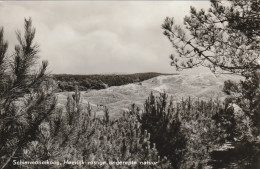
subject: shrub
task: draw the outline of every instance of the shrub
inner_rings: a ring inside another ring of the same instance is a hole
[[[25,159],[36,160],[42,160],[67,161],[79,161],[83,160],[85,164],[81,166],[64,165],[65,168],[84,168],[88,167],[93,168],[106,168],[110,167],[115,168],[132,168],[136,167],[141,168],[169,168],[170,165],[167,159],[160,158],[156,149],[155,146],[151,146],[150,135],[148,132],[141,133],[140,125],[135,115],[125,112],[122,117],[116,120],[110,120],[107,108],[103,118],[96,118],[89,104],[87,109],[83,110],[80,103],[80,93],[76,87],[75,95],[68,96],[66,110],[66,112],[58,111],[49,118],[44,121],[39,129],[40,133],[36,140],[29,143],[23,153]],[[137,165],[131,166],[124,165],[118,166],[109,164],[109,161],[119,162],[120,161],[136,161]],[[158,162],[156,166],[143,165],[137,164],[142,161]],[[107,163],[103,166],[95,165],[88,165],[88,162],[92,162],[94,161],[99,161]]]
[[[235,105],[235,107],[237,107],[235,112],[236,112],[240,111],[245,117],[249,118],[252,123],[252,131],[255,136],[258,136],[260,132],[260,115],[259,111],[260,107],[260,78],[259,73],[255,72],[251,72],[253,73],[249,73],[245,74],[245,80],[238,82],[240,83],[234,83],[233,81],[233,89],[230,89],[226,82],[224,88],[228,89],[225,91],[231,93],[229,97],[226,99],[226,103],[224,103],[228,106]]]
[[[225,101],[227,111],[221,113],[216,116],[216,120],[222,127],[225,132],[228,136],[228,141],[232,142],[234,146],[234,150],[233,150],[238,157],[236,162],[238,167],[249,168],[258,168],[255,166],[259,166],[260,156],[260,122],[259,124],[260,116],[259,110],[260,106],[260,77],[258,72],[252,72],[250,73],[245,73],[244,75],[246,78],[238,83],[230,82],[226,82],[224,88],[230,95]]]
[[[173,168],[199,168],[206,165],[210,158],[210,152],[220,145],[221,140],[223,140],[220,127],[218,127],[212,117],[219,112],[219,110],[223,109],[223,105],[210,101],[206,102],[197,100],[198,101],[191,101],[191,99],[183,100],[179,103],[174,103],[173,100],[167,100],[167,95],[163,92],[159,97],[155,97],[152,93],[147,100],[146,100],[143,113],[136,113],[139,111],[135,111],[141,124],[142,131],[147,130],[151,135],[151,142],[156,143],[156,147],[160,156],[166,156],[171,162]]]

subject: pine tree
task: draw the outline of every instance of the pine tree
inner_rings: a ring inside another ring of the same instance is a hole
[[[25,150],[26,154],[24,155],[25,159],[42,160],[54,160],[61,161],[66,160],[73,161],[82,160],[86,163],[82,166],[73,166],[76,168],[133,168],[160,168],[164,167],[169,168],[170,164],[167,159],[159,157],[155,145],[151,147],[150,134],[148,133],[142,133],[137,117],[133,114],[125,112],[118,120],[110,120],[109,116],[108,109],[105,109],[103,120],[102,118],[96,118],[90,105],[86,108],[82,110],[82,105],[80,101],[80,93],[76,87],[76,89],[73,97],[69,94],[67,101],[66,111],[56,111],[49,119],[44,122],[39,131],[40,135],[37,140],[28,145]],[[131,166],[123,165],[118,166],[108,163],[112,161],[115,162],[125,161],[123,162],[134,161],[137,163]],[[96,165],[91,165],[86,162],[101,161],[106,163],[102,166]],[[155,165],[139,165],[143,161],[159,162]],[[65,165],[65,167],[74,167],[71,165]],[[58,167],[52,166],[54,168]]]
[[[196,168],[205,167],[210,160],[210,152],[222,144],[225,139],[224,134],[221,127],[217,126],[214,116],[225,110],[222,104],[221,104],[216,101],[208,101],[206,102],[197,100],[195,101],[189,98],[180,102],[174,103],[172,99],[168,100],[165,92],[156,97],[152,92],[144,104],[144,112],[140,113],[136,110],[133,109],[132,112],[135,112],[141,125],[142,132],[145,134],[147,132],[151,133],[150,136],[151,144],[155,143],[159,156],[166,156],[169,161],[171,162],[172,168]]]
[[[32,25],[31,19],[25,19],[24,29],[24,34],[18,31],[16,34],[18,41],[12,56],[7,55],[8,44],[4,39],[3,32],[3,28],[1,29],[0,34],[0,74],[1,78],[0,85],[0,129],[0,163],[1,168],[11,168],[12,166],[10,163],[14,157],[19,158],[22,153],[24,147],[30,142],[36,139],[39,125],[54,111],[56,101],[52,94],[52,82],[48,79],[46,77],[45,73],[47,68],[48,62],[44,61],[38,71],[33,69],[38,60],[38,45],[34,41],[35,34],[36,30]]]
[[[175,49],[176,54],[171,56],[171,64],[179,70],[202,66],[210,68],[213,73],[236,73],[246,78],[237,84],[230,81],[225,82],[224,92],[229,95],[225,102],[225,108],[218,113],[214,117],[220,127],[224,129],[224,138],[232,141],[238,154],[242,152],[246,155],[240,159],[247,159],[247,162],[241,162],[254,165],[254,162],[259,161],[259,148],[260,142],[259,137],[260,125],[259,121],[260,117],[259,112],[259,72],[260,66],[259,62],[260,40],[259,36],[260,14],[260,5],[259,0],[250,0],[246,1],[240,0],[230,0],[225,4],[220,0],[211,0],[211,6],[207,11],[203,9],[198,10],[191,6],[190,15],[184,18],[184,26],[176,25],[173,18],[167,17],[162,26],[165,34]]]
[[[186,16],[184,20],[184,27],[175,24],[174,19],[167,17],[162,27],[164,29],[164,33],[170,41],[173,46],[176,50],[176,54],[170,56],[172,60],[171,64],[178,69],[189,69],[195,67],[202,66],[210,68],[214,72],[221,72],[226,71],[243,75],[248,72],[259,70],[260,67],[259,62],[259,31],[258,27],[260,22],[259,0],[252,0],[244,1],[230,0],[230,6],[223,5],[220,0],[211,0],[211,7],[206,12],[204,9],[198,10],[193,7],[190,10],[190,16]]]

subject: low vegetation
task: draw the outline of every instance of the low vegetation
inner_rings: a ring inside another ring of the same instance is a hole
[[[200,168],[206,166],[210,159],[210,153],[215,149],[220,146],[222,142],[225,138],[221,129],[217,124],[213,117],[223,111],[226,111],[223,105],[216,101],[210,101],[206,102],[204,101],[187,99],[177,103],[173,103],[172,99],[168,99],[166,94],[163,93],[156,97],[151,93],[144,106],[144,112],[138,115],[139,122],[141,123],[141,127],[143,131],[146,130],[151,133],[151,141],[155,143],[160,155],[165,156],[169,159],[172,165],[172,168]]]
[[[137,120],[136,116],[130,113],[124,113],[121,118],[114,120],[110,120],[108,111],[106,110],[103,118],[96,118],[90,106],[84,110],[81,108],[80,99],[80,92],[76,89],[74,97],[68,95],[68,99],[65,112],[57,111],[42,122],[39,128],[39,132],[35,140],[27,144],[23,151],[23,160],[34,161],[39,160],[43,161],[48,160],[64,162],[62,161],[84,161],[85,163],[80,166],[76,164],[75,168],[84,168],[88,167],[93,168],[107,168],[111,167],[118,168],[129,168],[129,166],[141,168],[169,168],[170,164],[166,158],[161,158],[159,155],[155,146],[151,146],[150,135],[147,131],[141,132],[140,124]],[[119,161],[128,162],[134,161],[137,164],[129,165],[122,165],[116,166],[111,162],[121,162]],[[143,165],[138,162],[146,162],[144,161],[156,162],[156,165]],[[94,165],[87,162],[95,162],[93,161],[103,163],[102,165],[98,164]],[[63,165],[63,168],[72,168],[72,165],[66,164],[68,165]]]
[[[162,75],[169,75],[171,74],[166,74],[151,72],[147,73],[124,74],[120,74],[96,75],[75,75],[61,74],[53,75],[54,80],[56,80],[58,84],[59,91],[74,91],[76,85],[77,87],[78,85],[79,90],[84,91],[86,91],[90,89],[104,89],[111,86],[118,86],[127,84],[132,83],[139,83],[145,80]]]

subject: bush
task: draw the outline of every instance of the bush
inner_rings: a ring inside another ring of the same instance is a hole
[[[239,112],[244,115],[245,118],[249,118],[252,124],[251,129],[254,136],[258,136],[260,133],[260,115],[259,111],[260,107],[260,78],[259,73],[255,72],[251,72],[253,73],[249,73],[245,74],[246,79],[237,83],[231,82],[233,87],[232,88],[232,89],[226,86],[230,86],[226,82],[224,88],[227,89],[226,92],[231,93],[229,97],[225,100],[227,106],[237,107],[234,113]]]
[[[245,73],[244,75],[246,78],[238,83],[235,83],[230,81],[225,83],[224,90],[230,95],[225,101],[227,111],[221,113],[216,116],[216,120],[222,127],[225,132],[228,136],[228,141],[231,141],[234,146],[234,151],[237,156],[237,166],[245,168],[258,168],[255,166],[259,166],[260,158],[260,112],[259,114],[260,106],[260,77],[258,72],[253,72],[249,73]]]
[[[55,113],[41,124],[40,133],[36,140],[29,143],[23,153],[25,159],[35,160],[78,161],[84,160],[85,164],[81,166],[75,166],[75,168],[84,168],[88,167],[93,168],[130,168],[126,165],[119,166],[108,164],[109,161],[119,162],[120,161],[136,161],[138,164],[134,167],[143,168],[169,168],[169,163],[166,159],[160,158],[155,147],[150,147],[150,134],[146,132],[141,133],[140,125],[135,115],[128,113],[124,113],[122,117],[117,120],[109,120],[109,113],[106,109],[103,119],[96,118],[92,111],[90,106],[85,110],[81,109],[80,98],[80,92],[76,89],[75,94],[70,97],[69,95],[65,112],[60,111]],[[149,166],[139,165],[138,163],[143,161],[158,162],[158,164],[154,166]],[[99,161],[107,163],[103,166],[98,166],[89,165],[86,163],[92,161]],[[72,165],[63,166],[65,167],[72,168]]]
[[[221,140],[223,140],[220,127],[218,127],[212,117],[219,112],[223,107],[222,105],[211,101],[206,102],[197,100],[198,101],[191,101],[191,99],[183,100],[179,103],[175,103],[171,100],[167,100],[167,95],[164,93],[157,97],[155,97],[152,93],[147,100],[146,100],[143,113],[136,113],[139,111],[135,111],[141,124],[142,131],[147,130],[151,135],[151,142],[156,143],[156,147],[160,156],[166,156],[171,162],[173,168],[199,168],[206,165],[210,158],[210,152],[220,145]]]

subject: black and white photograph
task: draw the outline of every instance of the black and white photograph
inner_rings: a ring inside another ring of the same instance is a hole
[[[260,169],[260,0],[120,0],[33,0],[29,1],[13,0],[0,0],[0,169]]]

